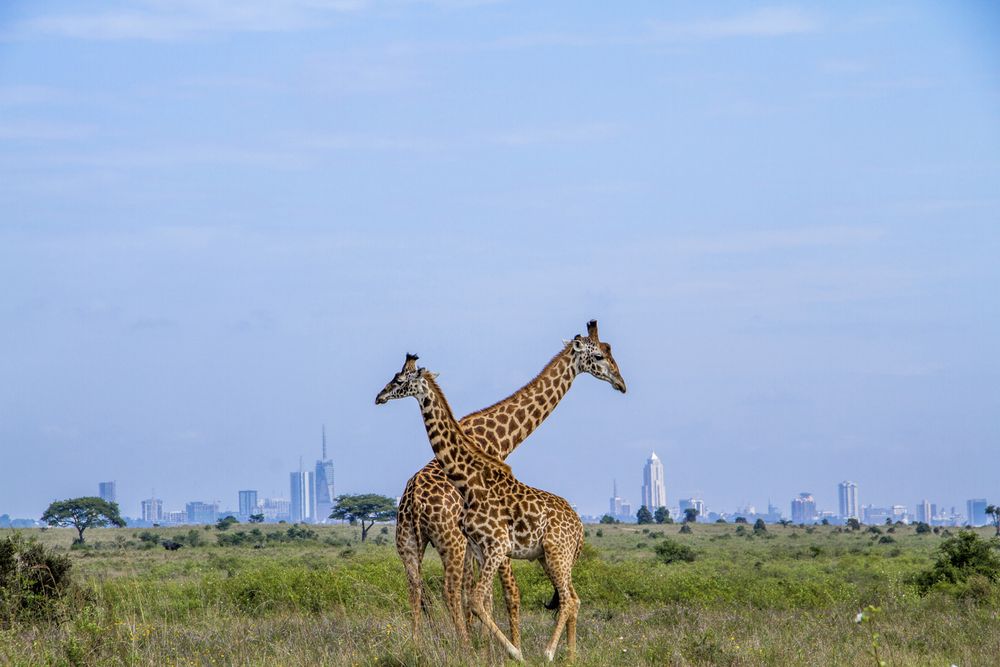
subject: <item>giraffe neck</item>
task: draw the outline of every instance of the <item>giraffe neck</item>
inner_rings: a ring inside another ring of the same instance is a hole
[[[463,426],[468,425],[469,432],[489,455],[504,460],[549,416],[568,391],[577,374],[573,361],[571,345],[567,345],[556,354],[535,378],[507,398],[491,406],[462,419]]]
[[[436,458],[457,490],[466,498],[476,485],[476,479],[481,479],[481,474],[484,469],[490,467],[499,468],[509,474],[511,469],[501,461],[486,454],[473,440],[466,436],[454,415],[441,389],[433,379],[427,378],[430,390],[428,395],[419,400],[427,434]]]

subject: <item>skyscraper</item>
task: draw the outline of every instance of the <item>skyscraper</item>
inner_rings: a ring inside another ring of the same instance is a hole
[[[930,502],[928,500],[924,499],[917,504],[916,511],[916,517],[918,522],[931,523],[933,515]]]
[[[654,512],[657,508],[666,506],[666,494],[664,478],[664,471],[662,463],[654,451],[647,461],[643,471],[642,503],[649,511]]]
[[[141,500],[141,518],[144,522],[155,523],[162,521],[163,517],[162,504],[162,499],[151,498],[146,500]]]
[[[99,482],[99,497],[104,500],[110,503],[113,503],[117,501],[116,492],[116,485],[115,481]]]
[[[218,518],[218,503],[207,503],[199,501],[193,501],[186,504],[187,521],[191,524],[204,524],[215,523]]]
[[[793,523],[814,523],[816,516],[816,507],[814,498],[809,492],[801,492],[798,497],[792,500],[791,505],[791,514]]]
[[[982,526],[988,523],[986,512],[987,503],[986,499],[971,499],[967,501],[967,522],[973,526]]]
[[[257,490],[242,490],[238,492],[239,504],[239,513],[244,521],[250,516],[258,513]]]
[[[316,512],[316,500],[313,471],[302,471],[300,466],[300,471],[290,473],[290,521],[295,522],[303,522],[310,523],[315,522]]]
[[[616,479],[613,482],[613,492],[612,496],[609,500],[609,515],[616,518],[622,515],[622,506],[623,502],[621,497],[618,496]]]
[[[325,523],[332,511],[335,496],[334,491],[334,468],[333,461],[327,458],[327,452],[325,430],[325,425],[322,430],[322,458],[316,462],[314,479],[315,485],[316,509],[316,521]]]
[[[839,512],[840,518],[845,521],[851,518],[860,520],[860,507],[858,501],[858,495],[857,486],[854,482],[848,481],[844,481],[838,484]]]

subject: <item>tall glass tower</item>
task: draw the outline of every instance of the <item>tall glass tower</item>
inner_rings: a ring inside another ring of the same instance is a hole
[[[666,506],[666,494],[664,476],[664,469],[662,463],[654,451],[647,461],[643,471],[642,503],[650,512],[654,512],[657,508]]]
[[[859,508],[857,484],[850,481],[844,481],[838,484],[839,512],[841,519],[845,521],[850,518],[861,519]]]
[[[317,514],[315,519],[319,522],[326,522],[332,510],[335,496],[334,489],[334,468],[333,461],[327,458],[327,452],[325,430],[325,425],[322,430],[322,458],[316,462],[314,477]]]

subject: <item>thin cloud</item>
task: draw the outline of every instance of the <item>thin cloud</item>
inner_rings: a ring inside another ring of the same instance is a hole
[[[252,32],[282,32],[317,28],[327,24],[332,16],[361,9],[368,4],[363,0],[299,0],[287,2],[274,2],[255,0],[236,3],[210,0],[167,2],[160,0],[148,0],[135,9],[89,14],[57,14],[32,18],[15,27],[15,35],[41,35],[90,40],[127,40],[174,41],[200,37],[213,33]]]
[[[767,38],[812,33],[819,30],[820,24],[815,18],[795,8],[772,7],[759,9],[746,14],[726,18],[678,22],[658,22],[654,24],[655,33],[662,39],[675,40],[711,40],[729,38],[748,37]]]

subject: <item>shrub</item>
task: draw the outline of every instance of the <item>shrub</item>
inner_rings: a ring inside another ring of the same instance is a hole
[[[692,533],[692,530],[689,522],[684,522],[679,530],[679,533],[685,534],[689,534]]]
[[[602,529],[597,529],[595,533],[596,537],[599,537],[597,538],[603,537],[604,534]]]
[[[161,539],[159,535],[155,533],[148,531],[144,531],[137,536],[143,543],[147,543],[155,545],[159,543]]]
[[[921,594],[926,594],[931,588],[943,584],[946,588],[951,587],[954,592],[961,593],[968,587],[963,585],[974,575],[994,583],[1000,580],[1000,559],[993,552],[989,543],[971,531],[961,531],[958,535],[947,539],[939,546],[937,559],[931,567],[918,575],[915,579]]]
[[[753,531],[755,535],[759,535],[767,533],[767,529],[764,520],[758,517],[753,527]]]
[[[925,534],[931,532],[931,527],[927,523],[923,522],[919,522],[916,527],[916,534]]]
[[[17,620],[50,618],[58,605],[71,583],[71,562],[68,556],[56,554],[33,539],[25,540],[17,533],[0,542],[0,627],[7,627]]]
[[[658,557],[663,563],[668,564],[676,562],[693,562],[696,557],[694,550],[688,546],[667,538],[657,545],[655,550]]]
[[[881,544],[891,544],[896,542],[895,538],[890,535],[882,535],[877,541]]]

